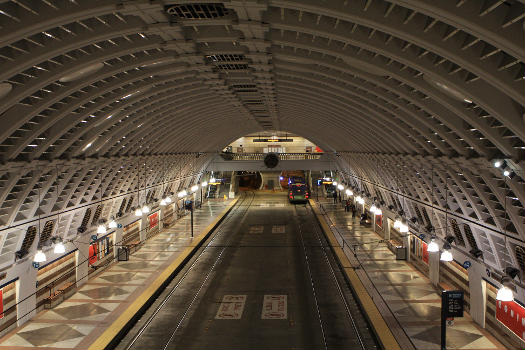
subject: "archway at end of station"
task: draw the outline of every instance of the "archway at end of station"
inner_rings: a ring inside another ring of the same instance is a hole
[[[262,181],[261,172],[237,171],[236,175],[238,178],[238,187],[240,191],[246,191],[257,190],[261,188]]]
[[[289,179],[292,177],[299,177],[305,179],[306,182],[307,180],[307,175],[305,171],[301,170],[283,170],[280,175],[279,178],[280,184],[282,189],[284,190],[288,190],[289,186]]]

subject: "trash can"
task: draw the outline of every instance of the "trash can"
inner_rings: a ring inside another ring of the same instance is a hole
[[[119,247],[117,251],[117,260],[120,261],[128,261],[129,259],[129,249],[126,247]]]
[[[398,246],[397,245],[395,252],[396,250],[396,260],[405,260],[407,259],[406,252],[407,252],[406,247]]]

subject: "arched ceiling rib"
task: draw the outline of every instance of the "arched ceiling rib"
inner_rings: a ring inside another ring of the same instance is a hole
[[[339,167],[391,200],[392,193],[402,192],[420,202],[410,204],[413,209],[433,203],[479,225],[476,237],[497,246],[491,235],[481,238],[483,230],[507,235],[524,242],[525,94],[524,2],[515,0],[341,0],[325,1],[307,0],[229,1],[221,2],[122,0],[0,0],[0,120],[0,158],[4,163],[0,177],[0,222],[5,229],[31,220],[35,213],[54,214],[68,208],[80,212],[68,218],[67,230],[77,224],[82,211],[96,198],[130,197],[137,180],[132,174],[133,159],[145,160],[150,168],[152,188],[162,183],[165,166],[177,178],[172,187],[183,186],[182,177],[194,182],[209,159],[205,154],[222,149],[229,141],[258,130],[283,130],[304,136],[327,150],[340,153]],[[505,159],[514,176],[505,179],[491,164],[492,159]],[[35,187],[48,199],[39,207]],[[57,163],[63,168],[57,179],[52,170]],[[439,213],[431,216],[436,225],[444,220]],[[507,260],[493,252],[495,263]],[[103,214],[112,215],[116,201]],[[59,200],[49,200],[59,188]]]

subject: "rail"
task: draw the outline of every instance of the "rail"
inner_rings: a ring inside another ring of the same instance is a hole
[[[246,161],[263,160],[268,153],[220,153],[221,157],[226,160],[241,161]],[[314,160],[321,159],[324,153],[277,153],[280,160]]]

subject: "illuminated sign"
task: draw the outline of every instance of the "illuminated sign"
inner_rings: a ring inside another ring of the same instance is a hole
[[[289,139],[287,138],[283,139],[279,138],[267,138],[265,139],[253,139],[253,142],[293,142],[293,139]]]

